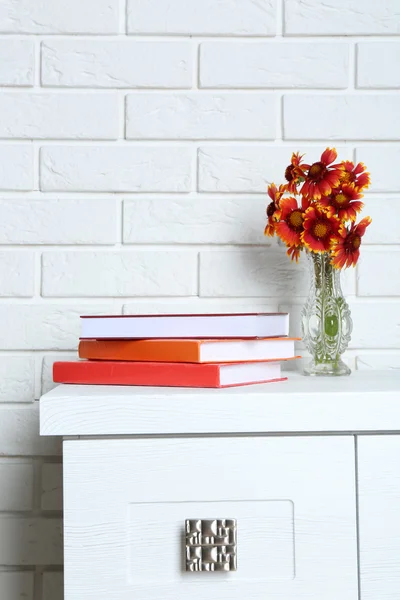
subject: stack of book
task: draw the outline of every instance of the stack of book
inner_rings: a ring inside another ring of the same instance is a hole
[[[58,383],[113,385],[161,386],[216,388],[286,380],[281,371],[281,361],[295,359],[295,340],[288,337],[289,317],[287,313],[187,315],[81,316],[81,334],[78,361],[56,362],[53,367],[53,380]]]

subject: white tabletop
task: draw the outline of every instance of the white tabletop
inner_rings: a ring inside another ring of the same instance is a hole
[[[354,432],[400,432],[400,371],[386,371],[358,371],[347,377],[332,378],[308,377],[297,374],[289,374],[289,380],[285,382],[223,389],[163,388],[125,386],[61,385],[42,397],[40,403],[41,435],[81,436],[176,434],[239,434],[323,432],[339,433]]]

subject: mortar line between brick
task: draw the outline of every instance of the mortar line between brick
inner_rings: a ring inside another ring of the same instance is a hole
[[[190,37],[199,41],[220,39],[227,40],[234,42],[247,41],[256,43],[261,41],[273,43],[277,36],[273,33],[268,35],[262,34],[250,34],[238,35],[226,33],[192,33],[188,32],[179,34],[175,33],[166,33],[152,32],[143,33],[137,32],[127,35],[123,32],[109,33],[96,32],[92,33],[30,33],[0,32],[0,39],[9,40],[7,39],[23,40],[32,39],[34,36],[40,38],[44,41],[85,40],[92,41],[99,39],[104,42],[108,41],[112,41],[116,39],[120,41],[133,41],[136,39],[154,41],[185,41]],[[384,33],[380,34],[373,33],[357,34],[320,34],[306,33],[302,34],[290,33],[286,33],[281,41],[285,43],[295,42],[298,43],[304,43],[317,41],[319,43],[343,43],[344,38],[355,42],[362,41],[399,41],[399,36],[395,33],[388,34]]]
[[[127,0],[120,0],[119,7],[119,33],[123,35],[127,35],[128,23],[128,9]]]
[[[356,47],[354,43],[350,43],[349,48],[349,72],[348,87],[348,91],[353,91],[357,92],[356,85],[356,62],[357,58],[356,56],[357,52]]]
[[[193,73],[192,74],[192,89],[198,91],[196,92],[202,91],[201,86],[200,77],[201,79],[201,45],[196,40],[192,40],[193,53],[192,62]]]
[[[284,35],[285,23],[284,25],[285,13],[284,0],[276,0],[277,4],[276,5],[276,38],[280,38]]]

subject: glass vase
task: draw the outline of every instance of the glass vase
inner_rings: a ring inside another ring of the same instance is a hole
[[[335,376],[348,375],[352,372],[347,365],[342,361],[341,356],[347,348],[351,338],[352,324],[350,311],[342,292],[340,280],[341,271],[334,268],[330,263],[330,257],[328,253],[317,253],[307,252],[310,275],[310,292],[301,314],[303,338],[306,347],[312,358],[310,362],[304,369],[304,374],[318,376]]]

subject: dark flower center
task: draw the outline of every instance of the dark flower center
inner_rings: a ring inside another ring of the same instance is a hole
[[[339,193],[335,195],[334,200],[336,204],[340,207],[341,207],[349,202],[346,196],[342,193]]]
[[[295,230],[297,230],[302,229],[303,223],[303,216],[301,211],[299,210],[293,210],[290,214],[288,219],[287,222],[290,227]]]
[[[321,162],[317,162],[313,164],[312,164],[308,172],[308,178],[315,182],[317,182],[321,181],[324,177],[327,171],[327,169],[325,165]]]
[[[286,168],[285,173],[285,177],[288,182],[291,182],[295,177],[294,170],[294,166],[292,165],[290,165]]]
[[[275,204],[276,203],[272,202],[268,205],[266,212],[268,217],[272,217],[275,212],[276,208]]]
[[[329,223],[323,220],[317,220],[313,228],[313,232],[315,237],[319,239],[323,239],[324,238],[329,234],[331,229]]]
[[[358,250],[361,244],[361,238],[359,235],[355,234],[350,234],[347,238],[344,245],[345,246],[345,250],[349,253],[354,252],[354,250]]]
[[[340,177],[342,183],[345,183],[350,184],[355,182],[356,180],[356,175],[352,172],[347,171],[343,171]]]

